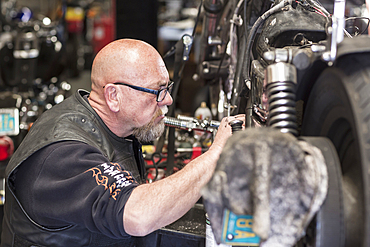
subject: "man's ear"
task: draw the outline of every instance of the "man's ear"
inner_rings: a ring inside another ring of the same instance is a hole
[[[108,84],[105,86],[104,95],[107,105],[112,112],[117,112],[120,110],[119,106],[120,106],[117,89],[115,89],[117,88],[113,85]]]

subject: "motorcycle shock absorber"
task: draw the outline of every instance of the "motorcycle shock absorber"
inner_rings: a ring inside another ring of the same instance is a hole
[[[268,110],[269,114],[268,121],[268,126],[277,128],[284,133],[290,133],[296,136],[298,135],[297,119],[296,112],[296,100],[295,102],[297,78],[296,77],[296,69],[294,65],[287,63],[280,62],[269,65],[266,69],[265,73],[266,85],[266,89],[268,100]]]

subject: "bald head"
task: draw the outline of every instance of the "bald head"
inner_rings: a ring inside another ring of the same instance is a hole
[[[157,90],[167,85],[169,80],[169,75],[163,60],[155,48],[142,41],[129,39],[121,39],[113,42],[104,47],[96,56],[92,65],[91,78],[92,83],[91,88],[91,92],[88,99],[91,106],[112,132],[119,136],[123,137],[132,134],[134,130],[149,124],[152,120],[157,124],[156,120],[160,119],[157,113],[161,111],[161,107],[172,104],[172,100],[171,95],[161,102],[157,102],[155,95],[144,92],[125,86],[112,84],[118,82]]]
[[[144,82],[147,77],[155,76],[158,73],[162,73],[166,68],[164,63],[160,55],[154,47],[142,41],[129,39],[121,39],[113,42],[104,47],[96,56],[93,62],[91,76],[92,86],[92,90],[101,88],[107,84],[119,81],[137,85],[141,78]]]

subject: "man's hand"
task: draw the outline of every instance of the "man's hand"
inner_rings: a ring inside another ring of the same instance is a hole
[[[218,128],[216,136],[212,146],[216,146],[222,150],[227,140],[232,134],[230,123],[232,121],[237,119],[238,120],[242,120],[243,122],[243,130],[245,126],[245,116],[244,114],[240,114],[238,115],[226,117],[223,118]]]
[[[231,127],[228,123],[235,119],[243,120],[245,115],[240,115],[223,118],[219,127],[214,141],[209,150],[197,158],[188,163],[183,169],[170,176],[155,182],[148,184],[143,184],[135,188],[129,198],[125,206],[124,213],[123,222],[125,230],[128,234],[135,236],[144,236],[175,221],[184,215],[200,198],[200,190],[210,179],[215,169],[217,161],[227,140],[232,134]]]

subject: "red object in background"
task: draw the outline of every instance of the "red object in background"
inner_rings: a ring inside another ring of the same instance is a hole
[[[68,7],[66,13],[65,19],[67,24],[67,29],[69,33],[82,33],[84,26],[85,11],[80,7]]]
[[[0,161],[6,160],[6,159],[10,158],[13,153],[14,149],[14,145],[13,141],[10,137],[6,136],[1,136],[0,139]]]
[[[67,29],[69,33],[81,33],[84,27],[84,25],[82,21],[68,21],[67,24]]]
[[[107,16],[101,16],[101,17],[94,19],[92,44],[95,55],[96,54],[106,45],[115,39],[114,20],[114,18]]]
[[[202,154],[202,147],[193,147],[192,150],[193,148],[192,156],[190,160],[192,160],[196,158]]]
[[[187,164],[194,159],[201,155],[203,151],[202,148],[203,147],[193,147],[192,150],[192,154],[190,158],[190,159],[183,160],[183,164]],[[149,168],[147,171],[148,173],[147,178],[154,181],[156,172],[154,165],[153,168]],[[165,177],[165,171],[164,174],[160,174],[167,169],[160,169],[159,167],[158,171],[159,173],[157,179],[161,179]],[[145,160],[146,164],[152,166],[154,161],[150,160]],[[176,166],[172,169],[174,173],[178,171],[179,170]],[[160,161],[164,163],[167,159],[167,157],[163,157]],[[156,158],[154,162],[157,162],[160,160]]]

